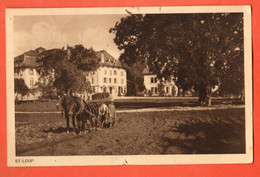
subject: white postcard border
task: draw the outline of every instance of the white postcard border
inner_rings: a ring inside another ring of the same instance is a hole
[[[121,165],[125,164],[132,165],[152,165],[175,164],[216,164],[239,163],[252,163],[253,159],[253,128],[252,92],[252,58],[251,7],[249,6],[188,6],[184,7],[118,7],[114,8],[110,7],[102,8],[39,8],[13,9],[6,9],[6,72],[7,104],[7,150],[8,166],[74,166],[97,165]],[[129,12],[133,14],[152,13],[191,13],[244,12],[244,50],[245,72],[245,80],[246,116],[245,120],[246,128],[246,154],[232,154],[200,155],[129,155],[107,156],[36,156],[38,157],[31,156],[21,157],[15,155],[15,119],[14,96],[14,84],[13,80],[14,76],[13,49],[13,16],[32,15],[64,15],[111,14],[125,14]]]

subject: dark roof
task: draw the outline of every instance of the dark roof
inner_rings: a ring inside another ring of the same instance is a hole
[[[47,50],[41,47],[38,48],[34,50],[31,50],[20,55],[14,58],[14,67],[16,68],[20,67],[31,68],[35,68],[40,66],[41,65],[37,62],[37,58],[39,54],[40,53],[45,50]]]
[[[106,51],[104,50],[100,51],[97,51],[96,53],[97,57],[101,60],[101,56],[103,52],[104,56],[104,62],[101,63],[102,66],[115,67],[119,68],[123,68],[123,67],[120,61],[116,59]]]
[[[14,67],[16,68],[20,67],[31,68],[39,67],[40,65],[41,64],[37,62],[37,58],[41,56],[39,55],[42,51],[46,51],[47,50],[41,47],[40,47],[34,50],[31,50],[20,55],[14,58]],[[104,50],[100,51],[97,51],[96,54],[99,59],[101,59],[102,52],[104,55],[104,62],[101,63],[101,66],[106,66],[110,67],[123,68],[123,67],[120,61],[116,59],[106,51]],[[58,50],[60,49],[51,49],[47,51],[53,51]]]
[[[46,49],[42,47],[39,47],[34,50],[37,51],[38,53],[42,53],[40,52],[46,51]]]

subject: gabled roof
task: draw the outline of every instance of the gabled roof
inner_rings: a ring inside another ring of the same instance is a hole
[[[104,62],[101,63],[102,66],[115,67],[119,68],[123,68],[123,67],[120,61],[116,59],[106,51],[104,50],[100,50],[102,51],[97,51],[96,54],[99,59],[101,59],[102,52],[104,55]]]
[[[46,51],[46,49],[42,47],[40,47],[33,50],[31,50],[20,55],[14,58],[14,67],[16,68],[20,67],[31,68],[39,67],[40,65],[41,64],[37,62],[37,58],[40,57],[40,53],[43,51]],[[120,61],[116,59],[106,51],[104,50],[100,50],[102,51],[97,51],[96,54],[99,59],[101,59],[102,53],[104,56],[104,62],[101,63],[101,66],[114,67],[119,68],[123,68],[123,67]],[[60,49],[51,49],[47,51],[53,51],[58,50]]]
[[[42,53],[40,52],[46,51],[46,49],[42,47],[39,47],[34,50],[37,51],[38,53]]]
[[[155,74],[151,72],[147,66],[146,69],[145,67],[142,73],[144,75],[153,75]]]
[[[36,51],[39,50],[46,50],[46,49],[42,47],[39,47],[35,49]]]
[[[36,61],[39,54],[40,53],[43,51],[47,50],[41,47],[40,47],[34,50],[30,50],[14,58],[14,67],[16,68],[20,67],[31,68],[35,68],[40,66],[40,64]]]

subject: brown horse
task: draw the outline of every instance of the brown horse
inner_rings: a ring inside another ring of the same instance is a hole
[[[74,98],[75,97],[64,95],[66,94],[60,94],[58,98],[58,102],[60,102],[55,106],[60,106],[62,110],[65,114],[66,121],[67,125],[67,132],[68,134],[70,129],[69,125],[69,121],[71,118],[73,126],[74,133],[76,129],[75,120],[77,116],[78,115],[82,113],[84,109],[84,105],[83,100]]]
[[[101,124],[100,120],[99,109],[100,108],[98,104],[95,102],[86,102],[83,100],[84,105],[84,109],[82,113],[77,116],[78,120],[78,123],[79,125],[81,120],[82,124],[80,131],[85,131],[85,123],[86,125],[88,121],[91,124],[89,125],[88,125],[90,132],[93,125],[96,131],[97,130],[97,126]]]
[[[98,114],[99,110],[98,104],[93,102],[91,103],[87,103],[82,99],[75,96],[68,96],[64,94],[60,94],[58,99],[59,103],[55,106],[60,107],[61,111],[65,113],[65,116],[67,124],[67,133],[69,133],[69,120],[72,119],[74,133],[76,129],[75,120],[77,120],[78,128],[79,132],[84,131],[85,131],[85,125],[87,124],[90,130],[93,125],[94,125],[96,130],[97,130],[97,125],[100,121],[98,120],[99,116]],[[88,121],[90,124],[89,126],[87,123]]]

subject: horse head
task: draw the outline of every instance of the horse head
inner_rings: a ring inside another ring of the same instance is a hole
[[[63,104],[65,99],[65,94],[61,92],[58,92],[57,97],[58,104],[57,102],[56,107],[57,110],[61,110],[62,112],[63,108]]]

